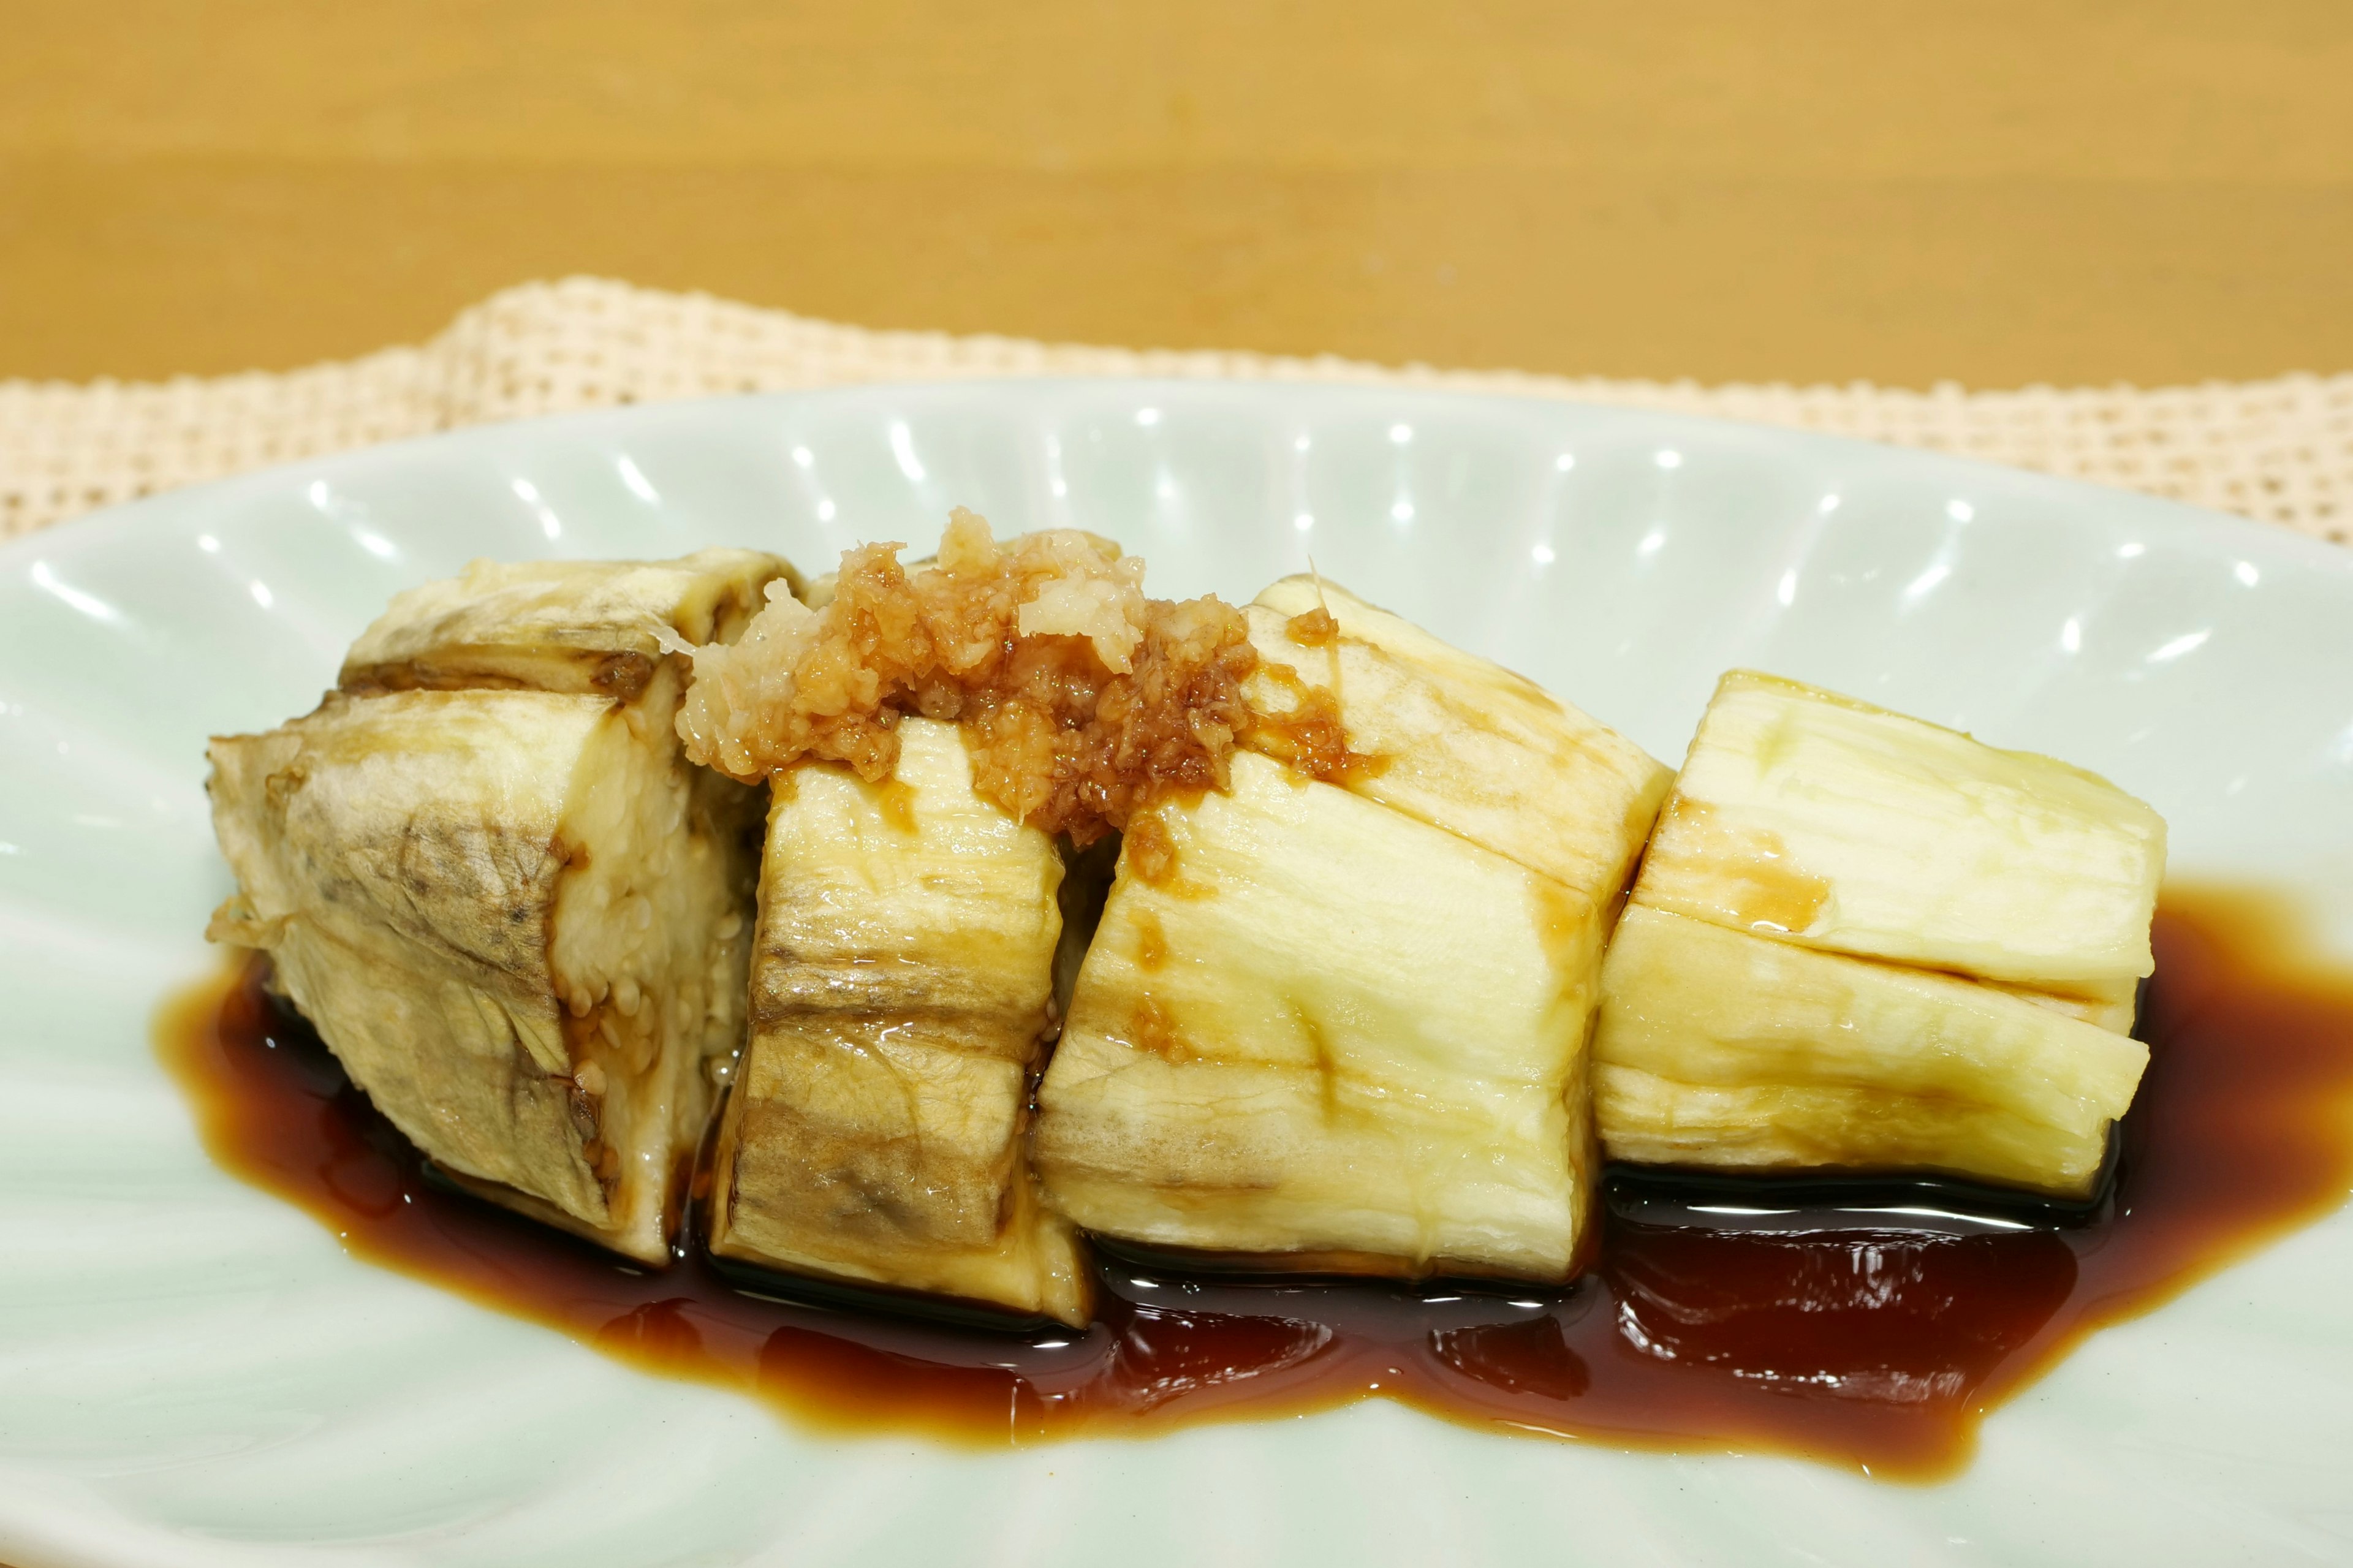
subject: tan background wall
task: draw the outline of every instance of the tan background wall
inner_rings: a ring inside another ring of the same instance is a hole
[[[1167,346],[1215,345],[1612,375],[1974,384],[2162,382],[2353,368],[2353,5],[2339,0],[1757,0],[1129,5],[758,0],[7,0],[0,13],[0,376],[144,375],[284,367],[428,335],[466,302],[522,279],[588,271],[871,323]]]

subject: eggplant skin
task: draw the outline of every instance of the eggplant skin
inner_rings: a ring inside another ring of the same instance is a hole
[[[462,1173],[531,1193],[593,1228],[611,1223],[610,1195],[594,1168],[600,1101],[575,1077],[550,958],[552,913],[569,851],[562,834],[564,796],[611,705],[593,698],[501,692],[422,692],[365,700],[332,698],[315,713],[267,734],[217,739],[211,747],[216,830],[241,889],[216,918],[211,935],[270,952],[279,981],[384,1112],[427,1153]]]
[[[692,645],[733,640],[766,601],[800,584],[789,563],[762,552],[715,548],[668,562],[475,562],[458,576],[403,592],[351,647],[335,689],[314,711],[265,734],[216,738],[210,787],[217,840],[239,883],[207,934],[271,954],[278,980],[364,1091],[427,1156],[484,1196],[652,1264],[665,1263],[684,1196],[679,1181],[742,1038],[756,858],[756,792],[686,763],[674,730]]]
[[[676,645],[733,642],[762,606],[770,584],[797,592],[799,577],[781,558],[747,550],[709,549],[671,562],[622,563],[544,561],[507,563],[476,560],[457,578],[429,583],[400,594],[349,649],[337,686],[346,692],[504,688],[638,699]]]
[[[1091,1280],[1072,1227],[1042,1205],[1029,1165],[1029,1104],[1051,1009],[1063,867],[1050,836],[1017,821],[974,792],[972,763],[955,726],[910,716],[901,723],[901,757],[892,781],[873,786],[839,765],[806,762],[776,780],[763,869],[748,1047],[733,1086],[716,1144],[709,1229],[714,1253],[776,1271],[961,1300],[1017,1316],[1084,1324]]]

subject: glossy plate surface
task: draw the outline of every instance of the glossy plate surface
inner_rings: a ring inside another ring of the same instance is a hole
[[[890,388],[661,407],[489,428],[283,469],[163,498],[36,536],[0,555],[0,1554],[21,1568],[67,1564],[657,1564],[1661,1562],[2060,1563],[2353,1561],[2353,1217],[2342,1212],[2086,1345],[1988,1422],[1978,1460],[1953,1483],[1900,1488],[1798,1460],[1703,1452],[1672,1457],[1468,1433],[1376,1401],[1315,1418],[977,1456],[909,1440],[814,1436],[740,1397],[635,1373],[558,1336],[350,1259],[316,1222],[213,1168],[150,1045],[158,1000],[216,964],[198,933],[229,881],[213,848],[202,787],[206,734],[267,727],[313,704],[352,637],[395,591],[484,555],[660,556],[718,542],[772,547],[819,570],[847,543],[889,537],[928,550],[953,503],[976,506],[1003,531],[1075,523],[1145,553],[1156,594],[1248,595],[1303,564],[1531,675],[1674,761],[1719,670],[1742,663],[1818,682],[2104,772],[2171,819],[2174,869],[2301,889],[2339,951],[2353,954],[2353,552],[2120,493],[1828,438],[1554,404],[1375,391],[1106,382]]]

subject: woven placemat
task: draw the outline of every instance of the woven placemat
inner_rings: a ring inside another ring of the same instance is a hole
[[[586,278],[512,288],[465,311],[431,342],[298,371],[147,384],[0,382],[0,537],[24,533],[93,508],[270,464],[466,425],[568,410],[741,392],[869,382],[1038,374],[1150,374],[1389,384],[1514,393],[1708,414],[1922,447],[2152,492],[2353,542],[2353,374],[2159,388],[1892,391],[1870,386],[1721,386],[1450,371],[1229,353],[1149,352],[852,328],[693,294],[667,293]]]

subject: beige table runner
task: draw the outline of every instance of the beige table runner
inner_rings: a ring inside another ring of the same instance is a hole
[[[142,384],[0,383],[0,537],[24,533],[93,508],[275,463],[467,425],[561,411],[733,393],[871,382],[1044,374],[1143,374],[1382,384],[1512,393],[1705,414],[1926,447],[2156,493],[2353,543],[2353,374],[2167,388],[1895,391],[1873,387],[1718,386],[1452,371],[1226,353],[1148,352],[853,328],[696,295],[657,292],[602,279],[577,279],[512,288],[465,311],[431,342],[298,371]]]

